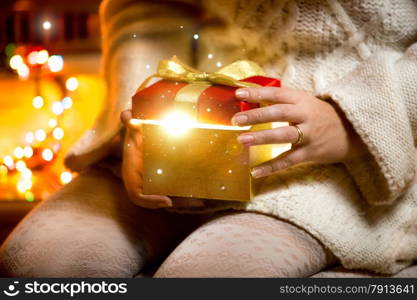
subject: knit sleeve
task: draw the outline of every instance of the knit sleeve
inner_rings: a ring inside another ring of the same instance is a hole
[[[99,161],[111,153],[112,141],[116,138],[121,127],[120,118],[120,113],[131,106],[131,98],[138,86],[145,78],[154,73],[159,61],[177,55],[183,62],[192,63],[193,53],[193,35],[196,31],[199,21],[201,10],[195,0],[104,0],[100,7],[100,14],[102,45],[102,54],[101,69],[106,85],[107,93],[100,113],[92,129],[88,130],[71,149],[66,158],[65,162],[68,167],[77,171],[84,169],[90,165]]]
[[[352,175],[365,199],[371,204],[378,205],[391,204],[405,192],[412,181],[416,172],[417,160],[416,156],[417,126],[417,42],[402,53],[390,50],[385,50],[375,54],[341,79],[331,84],[319,96],[323,98],[330,98],[339,105],[345,115],[368,148],[367,154],[361,157],[345,163],[348,170]]]

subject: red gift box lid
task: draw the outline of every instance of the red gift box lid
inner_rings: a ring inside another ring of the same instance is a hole
[[[236,113],[259,107],[259,103],[250,103],[239,100],[235,97],[235,93],[236,87],[214,84],[204,89],[198,96],[198,101],[194,104],[189,105],[195,105],[198,122],[203,123],[212,124],[231,125],[231,119]],[[161,120],[175,105],[175,100],[177,93],[190,83],[162,79],[147,87],[137,92],[132,98],[132,113],[134,118],[146,120]],[[256,83],[262,86],[271,86],[280,87],[280,80],[273,78],[261,76],[252,76],[240,81]]]

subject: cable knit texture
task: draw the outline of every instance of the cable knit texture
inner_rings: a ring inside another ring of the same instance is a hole
[[[300,166],[269,177],[253,201],[248,204],[207,200],[206,211],[221,210],[229,207],[273,215],[300,226],[317,238],[338,257],[346,268],[371,270],[382,273],[394,273],[409,265],[417,259],[417,183],[416,179],[417,157],[417,2],[412,0],[359,0],[321,1],[317,0],[281,1],[252,0],[162,1],[107,0],[101,6],[103,30],[103,71],[109,86],[108,101],[97,123],[74,148],[67,158],[68,165],[75,169],[81,169],[106,157],[109,153],[111,138],[116,136],[120,127],[118,113],[130,106],[130,98],[139,83],[155,69],[158,61],[176,54],[183,60],[209,72],[238,59],[251,59],[262,65],[269,75],[281,78],[283,85],[308,91],[325,100],[330,99],[338,104],[368,147],[368,155],[344,164]],[[195,32],[199,34],[198,40],[193,38]]]

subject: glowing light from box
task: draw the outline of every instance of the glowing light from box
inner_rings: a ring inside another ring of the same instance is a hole
[[[63,57],[59,55],[53,55],[49,57],[48,62],[48,66],[51,72],[60,72],[63,68],[64,64]]]
[[[194,34],[193,37],[196,41],[197,40],[199,39],[199,35],[198,34]]]
[[[54,101],[52,105],[52,112],[56,115],[61,115],[64,111],[64,109],[63,104],[59,101]]]
[[[62,184],[66,184],[72,181],[73,177],[71,173],[67,171],[63,171],[65,172],[62,172],[60,176],[60,180]]]
[[[42,23],[42,27],[43,29],[48,31],[49,30],[52,28],[52,23],[50,21],[46,20]]]
[[[195,126],[196,122],[186,114],[184,112],[180,111],[172,111],[165,116],[162,121],[161,124],[165,130],[168,134],[174,137],[182,136],[183,135],[187,132],[193,127]]]
[[[64,136],[64,130],[58,127],[54,129],[52,133],[53,137],[57,140],[61,140]]]
[[[156,173],[159,175],[163,174],[163,170],[161,169],[157,169]]]
[[[212,59],[213,58],[213,54],[209,53],[208,55],[208,59]]]
[[[77,89],[79,84],[77,78],[73,77],[71,77],[67,79],[66,83],[66,87],[69,91],[73,91]]]
[[[36,140],[40,141],[41,142],[45,140],[46,138],[46,132],[42,129],[40,129],[35,132],[35,136]]]
[[[44,101],[42,97],[41,96],[37,96],[35,97],[34,97],[32,101],[32,105],[37,109],[39,109],[43,107],[44,103]]]
[[[212,124],[200,123],[196,122],[193,120],[191,120],[189,126],[189,127],[205,129],[229,130],[235,130],[239,131],[246,130],[250,130],[251,126],[236,126],[226,125]],[[159,125],[161,126],[165,124],[165,126],[167,122],[163,120],[145,120],[132,118],[129,122],[132,126],[137,126],[141,124],[146,124]]]
[[[52,150],[51,150],[47,148],[42,151],[42,158],[46,161],[51,161],[53,158],[53,154]]]
[[[44,63],[48,62],[49,54],[47,50],[42,50],[38,52],[36,58],[36,62],[39,64],[46,64]]]
[[[10,66],[13,70],[17,70],[22,64],[23,66],[23,60],[21,56],[19,55],[15,55],[13,56],[12,56],[9,62]]]

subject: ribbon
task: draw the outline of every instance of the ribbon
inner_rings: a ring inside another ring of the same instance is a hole
[[[183,63],[175,56],[169,60],[162,60],[159,64],[156,73],[148,77],[144,81],[139,87],[137,91],[140,91],[146,87],[151,79],[156,77],[170,80],[186,82],[190,83],[195,82],[205,82],[234,87],[261,87],[257,83],[245,82],[239,80],[253,76],[265,75],[261,67],[252,61],[240,60],[228,65],[216,72],[212,73],[201,72]]]

